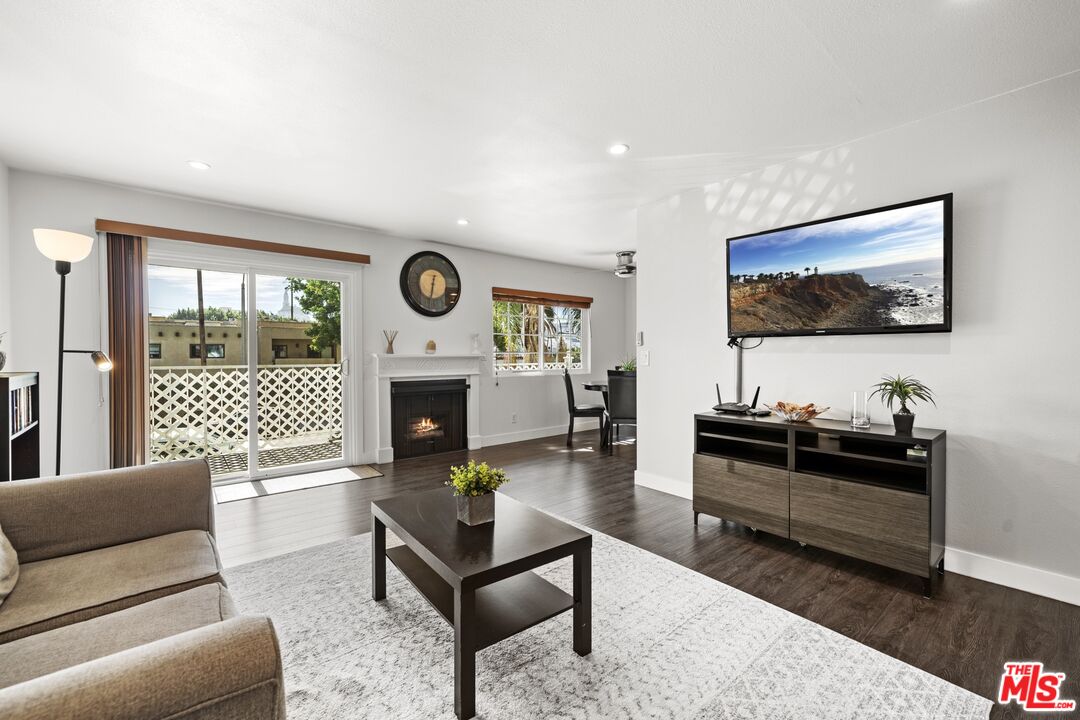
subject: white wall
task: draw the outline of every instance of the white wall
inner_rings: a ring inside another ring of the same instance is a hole
[[[637,283],[636,278],[627,278],[622,281],[625,285],[624,291],[625,321],[624,335],[625,339],[625,357],[635,357],[637,349],[636,345],[637,315],[636,309],[637,303]]]
[[[938,408],[919,406],[917,424],[948,430],[947,565],[953,570],[1080,603],[1080,385],[1076,376],[1080,345],[1080,240],[1080,75],[1074,75],[733,179],[680,193],[639,210],[638,326],[645,332],[652,365],[639,370],[639,431],[638,482],[688,496],[691,482],[692,414],[712,405],[714,380],[733,391],[733,353],[725,348],[725,237],[947,192],[954,192],[954,329],[952,334],[769,339],[745,356],[746,389],[761,383],[763,398],[831,405],[830,417],[846,418],[852,389],[865,389],[886,371],[917,375],[937,392]],[[887,412],[878,407],[875,421],[890,422]]]
[[[8,198],[9,172],[7,166],[0,161],[0,333],[8,331],[0,345],[0,350],[6,352],[10,361],[14,355],[12,351],[14,338],[11,330],[11,268],[9,230],[9,211]],[[8,365],[6,369],[11,369],[14,365]]]
[[[17,311],[14,323],[19,342],[18,366],[42,371],[43,408],[54,406],[58,281],[51,263],[37,252],[30,233],[34,227],[52,227],[93,234],[95,219],[101,218],[371,254],[371,265],[363,270],[363,353],[383,352],[382,329],[399,329],[395,352],[421,354],[428,339],[435,340],[440,353],[470,353],[472,333],[481,332],[482,349],[490,348],[490,290],[493,285],[592,296],[595,300],[591,316],[594,375],[613,365],[624,355],[624,286],[611,273],[391,237],[379,233],[84,181],[13,170],[10,174],[12,291]],[[481,433],[489,443],[564,432],[566,422],[566,402],[561,377],[527,377],[495,379],[487,375],[481,383]],[[99,406],[99,376],[88,363],[68,362],[65,381],[64,473],[106,467],[104,408]],[[439,250],[454,262],[462,277],[463,291],[458,306],[444,318],[425,318],[407,307],[398,288],[399,273],[405,258],[425,247]],[[96,347],[103,344],[100,314],[99,247],[95,244],[94,255],[75,266],[68,279],[67,346]],[[45,412],[42,441],[46,459],[55,440],[52,413]],[[515,412],[519,422],[510,423]]]

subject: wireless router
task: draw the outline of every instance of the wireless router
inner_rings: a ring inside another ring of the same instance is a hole
[[[716,388],[718,404],[713,407],[714,411],[731,414],[754,415],[767,415],[771,413],[767,410],[760,410],[756,409],[760,391],[760,385],[756,389],[752,404],[748,405],[740,402],[723,402],[719,388],[718,382]]]

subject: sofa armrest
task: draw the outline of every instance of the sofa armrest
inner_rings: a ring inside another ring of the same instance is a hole
[[[20,562],[33,562],[186,530],[214,531],[214,502],[209,467],[205,460],[192,460],[0,484],[0,526],[18,552]]]
[[[242,616],[186,632],[76,666],[0,690],[0,717],[10,720],[143,720],[239,717],[278,720],[285,719],[284,690],[280,652],[272,622],[266,617]]]

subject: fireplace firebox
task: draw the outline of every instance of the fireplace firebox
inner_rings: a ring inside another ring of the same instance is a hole
[[[391,418],[392,442],[395,460],[458,450],[467,449],[467,396],[469,385],[465,379],[393,381],[391,385]]]

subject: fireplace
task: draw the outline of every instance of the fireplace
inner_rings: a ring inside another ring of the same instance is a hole
[[[391,435],[394,458],[400,459],[465,449],[467,445],[467,396],[469,385],[465,379],[394,381],[390,384],[391,399]]]

